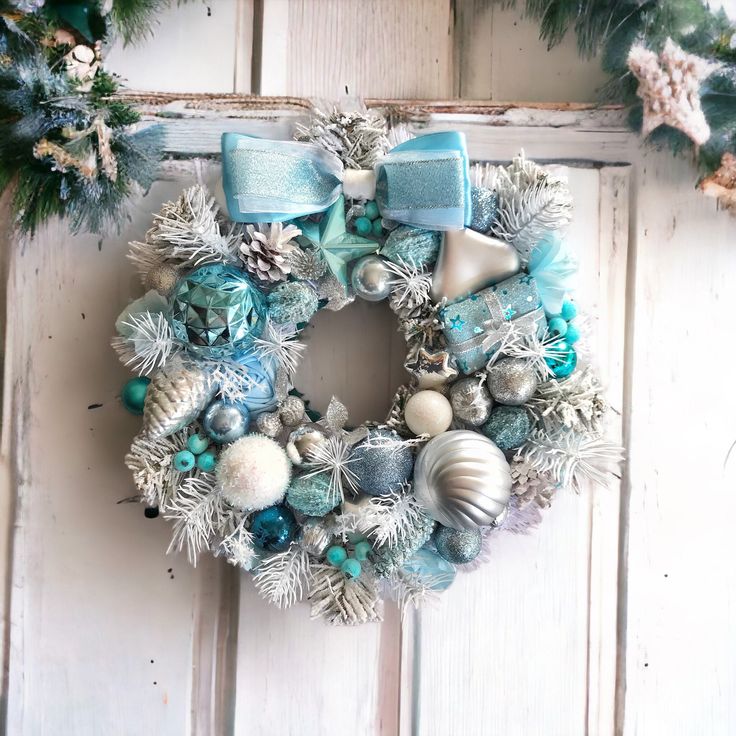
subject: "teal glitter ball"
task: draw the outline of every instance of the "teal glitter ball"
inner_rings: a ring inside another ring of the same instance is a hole
[[[137,377],[128,381],[123,387],[121,393],[121,400],[125,408],[131,413],[137,415],[142,415],[148,387],[150,383],[150,378],[146,377]]]
[[[492,410],[490,418],[481,428],[481,432],[498,446],[501,450],[505,451],[517,448],[524,444],[530,433],[532,428],[530,416],[523,406],[514,406],[498,405]]]
[[[487,233],[492,227],[496,217],[498,209],[498,195],[493,191],[485,187],[473,186],[471,190],[472,217],[470,229],[483,233]]]
[[[411,448],[403,443],[397,433],[390,430],[370,430],[367,438],[358,444],[351,453],[349,467],[356,476],[359,488],[367,494],[377,496],[389,494],[400,490],[402,484],[410,478],[414,463],[414,457]]]
[[[340,498],[331,486],[330,480],[331,476],[325,472],[309,477],[297,477],[293,479],[286,493],[286,502],[293,509],[298,512],[309,516],[320,517],[328,513],[338,505]]]
[[[438,525],[434,533],[433,538],[438,554],[444,559],[453,564],[467,564],[477,557],[481,550],[482,542],[482,534],[479,528],[468,530],[458,530]]]
[[[549,357],[544,360],[551,370],[555,378],[565,378],[571,375],[575,369],[577,364],[577,354],[573,347],[565,340],[563,340],[549,348]]]
[[[381,250],[381,255],[394,263],[405,263],[420,268],[432,265],[437,259],[439,252],[442,236],[440,232],[415,228],[405,225],[400,225],[391,232]]]
[[[308,322],[318,310],[318,298],[316,292],[308,284],[301,282],[289,282],[278,285],[268,296],[268,314],[272,321],[279,324],[295,324]]]
[[[282,552],[287,550],[294,539],[298,530],[298,525],[292,512],[283,505],[275,505],[262,510],[255,513],[252,518],[250,530],[253,535],[255,545],[261,549],[272,552]]]
[[[258,290],[244,271],[224,264],[215,264],[198,268],[179,281],[172,295],[170,318],[175,335],[180,339],[188,341],[191,348],[205,356],[222,357],[249,346],[260,336],[264,328],[267,308],[265,295]]]

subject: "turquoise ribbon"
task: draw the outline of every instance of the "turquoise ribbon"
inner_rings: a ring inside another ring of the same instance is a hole
[[[335,155],[313,144],[267,140],[236,133],[224,133],[222,137],[223,186],[230,218],[239,222],[275,222],[289,220],[327,210],[342,194],[343,165]],[[464,135],[456,132],[441,132],[414,138],[393,148],[376,167],[376,201],[383,217],[421,228],[439,230],[460,229],[471,222],[471,203],[468,159]]]

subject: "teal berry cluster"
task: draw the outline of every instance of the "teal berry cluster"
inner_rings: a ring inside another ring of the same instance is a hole
[[[577,315],[577,308],[572,301],[565,301],[562,305],[560,315],[549,316],[548,325],[550,333],[553,337],[563,338],[568,345],[572,345],[578,341],[580,336],[578,328],[572,323]]]
[[[204,472],[212,472],[215,468],[217,461],[216,452],[214,448],[210,448],[210,442],[208,438],[197,433],[189,437],[187,441],[187,448],[176,453],[173,458],[173,464],[176,470],[182,472],[188,472],[194,469],[195,465],[199,469]]]
[[[565,301],[562,305],[560,314],[549,317],[548,322],[548,328],[551,336],[557,340],[549,349],[549,356],[545,360],[555,378],[566,378],[572,374],[577,364],[577,355],[573,346],[580,338],[579,330],[572,322],[577,315],[577,308],[573,302]]]
[[[356,578],[360,576],[362,569],[361,563],[366,561],[372,549],[370,542],[364,537],[356,537],[352,543],[352,555],[351,557],[349,546],[333,545],[327,549],[326,556],[328,563],[340,569],[350,578]]]
[[[368,236],[381,237],[383,229],[380,214],[377,203],[372,200],[365,202],[364,209],[364,214],[356,218],[353,223],[356,233],[364,237]]]

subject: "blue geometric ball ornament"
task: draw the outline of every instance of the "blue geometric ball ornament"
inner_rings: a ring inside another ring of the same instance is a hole
[[[193,350],[210,357],[224,357],[236,350],[248,347],[263,332],[267,310],[266,296],[257,289],[247,275],[239,269],[221,263],[198,268],[180,280],[171,296],[171,323],[177,337],[188,342]]]

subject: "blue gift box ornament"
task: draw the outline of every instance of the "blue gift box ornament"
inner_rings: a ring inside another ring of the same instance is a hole
[[[546,321],[535,279],[527,274],[519,274],[476,293],[469,297],[447,306],[441,310],[440,314],[449,351],[455,356],[459,368],[465,375],[481,369],[498,349],[512,328],[524,334],[536,333],[541,337],[546,327]]]

